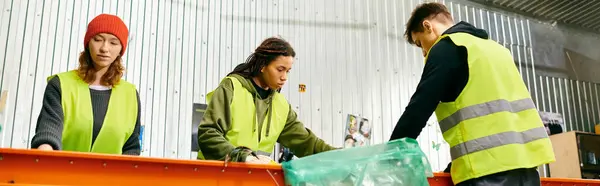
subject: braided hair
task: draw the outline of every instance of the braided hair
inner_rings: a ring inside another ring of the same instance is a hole
[[[295,57],[296,54],[294,50],[288,42],[282,39],[274,37],[265,39],[246,60],[245,63],[240,64],[231,72],[227,75],[237,74],[242,76],[246,78],[250,78],[258,76],[261,72],[262,68],[267,66],[279,56],[288,56]]]

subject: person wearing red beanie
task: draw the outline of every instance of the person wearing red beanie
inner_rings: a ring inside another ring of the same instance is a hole
[[[80,55],[78,68],[70,71],[57,74],[48,77],[48,84],[45,90],[42,109],[37,121],[36,132],[31,142],[31,148],[45,150],[59,150],[113,154],[139,155],[141,151],[139,142],[140,128],[140,106],[139,95],[134,85],[122,79],[124,68],[122,64],[122,57],[125,53],[128,39],[128,27],[117,15],[101,14],[89,22],[84,39],[84,50]]]

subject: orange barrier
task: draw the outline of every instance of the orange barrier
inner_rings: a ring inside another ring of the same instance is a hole
[[[281,166],[239,163],[230,163],[226,165],[221,161],[182,160],[131,156],[122,156],[56,151],[47,151],[0,148],[0,186],[80,185],[189,185],[252,186],[285,185]],[[542,178],[542,186],[600,186],[600,180],[567,179],[563,178]],[[434,173],[434,177],[428,179],[430,186],[449,186],[453,185],[449,174],[443,173]]]
[[[244,186],[284,185],[283,173],[280,165],[268,165],[237,163],[229,163],[225,166],[223,161],[211,161],[181,160],[157,158],[107,155],[58,151],[48,151],[13,149],[0,149],[0,184],[15,184],[30,185],[34,184],[43,185],[179,185],[195,185]]]

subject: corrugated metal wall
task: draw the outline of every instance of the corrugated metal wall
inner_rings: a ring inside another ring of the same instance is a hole
[[[156,1],[112,0],[56,0],[52,1],[18,0],[0,1],[0,42],[1,78],[0,89],[7,95],[6,106],[1,112],[3,130],[0,137],[0,147],[28,148],[40,109],[47,76],[75,68],[88,21],[100,13],[116,14],[124,19],[130,30],[130,41],[125,57],[127,72],[125,79],[137,85],[142,101],[142,122],[145,126],[143,156],[189,159],[195,156],[190,151],[192,110],[192,103],[204,103],[205,94],[217,86],[222,77],[245,59],[262,40],[271,36],[280,36],[291,42],[298,54],[291,76],[283,92],[307,127],[328,142],[337,146],[342,146],[344,123],[348,114],[364,116],[373,122],[373,142],[379,143],[387,140],[395,123],[403,111],[419,80],[423,62],[420,50],[407,44],[402,37],[405,21],[419,0],[395,0],[373,1],[364,0],[298,1],[268,0],[215,0],[193,1],[186,0]],[[511,49],[530,88],[541,86],[543,81],[531,81],[537,78],[532,68],[531,39],[528,21],[449,1],[444,1],[452,10],[456,20],[465,20],[488,30],[493,38]],[[450,160],[447,147],[433,118],[419,138],[422,148],[429,156],[435,170],[442,170]],[[297,92],[299,84],[307,84],[307,92]]]
[[[564,117],[565,126],[567,131],[582,131],[594,133],[594,127],[596,124],[600,124],[600,99],[599,94],[600,88],[599,84],[588,82],[559,78],[544,76],[538,76],[537,81],[539,84],[539,101],[537,102],[539,110],[548,112],[559,113]],[[547,92],[544,94],[540,93],[542,92]]]

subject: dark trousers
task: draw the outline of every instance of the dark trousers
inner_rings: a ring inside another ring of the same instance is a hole
[[[456,186],[540,186],[541,184],[540,177],[536,168],[528,168],[526,169],[519,169],[511,170],[494,174],[481,177],[461,182]]]

